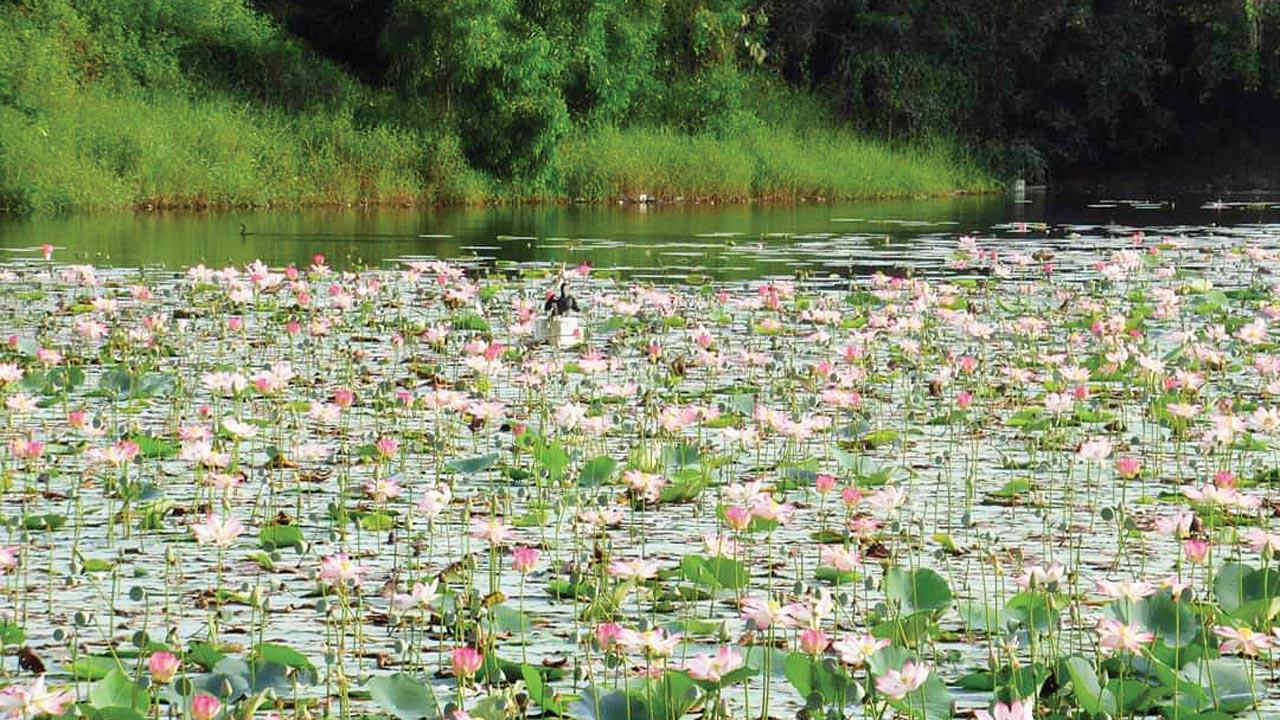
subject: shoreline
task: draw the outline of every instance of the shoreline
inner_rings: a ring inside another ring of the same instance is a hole
[[[989,189],[960,189],[938,192],[877,192],[853,195],[811,196],[770,195],[742,197],[703,196],[690,198],[682,196],[670,197],[623,196],[600,198],[538,197],[511,198],[497,197],[479,201],[464,200],[448,201],[386,201],[378,200],[287,203],[283,202],[250,203],[206,201],[158,202],[138,202],[128,206],[90,206],[28,211],[0,208],[0,219],[22,219],[41,216],[106,215],[130,213],[140,215],[179,214],[217,214],[241,212],[267,213],[309,211],[370,211],[432,209],[478,210],[507,207],[586,207],[591,208],[622,207],[640,210],[665,210],[678,208],[757,205],[781,206],[792,205],[818,205],[851,202],[880,202],[971,197],[989,197],[1006,192],[1007,188],[1000,185]]]

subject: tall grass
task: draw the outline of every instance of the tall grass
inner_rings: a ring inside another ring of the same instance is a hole
[[[264,206],[268,207],[364,204],[467,203],[522,198],[608,198],[645,193],[665,198],[721,198],[870,197],[985,188],[988,183],[952,152],[890,147],[832,127],[831,114],[807,96],[771,83],[754,83],[741,126],[696,135],[649,127],[580,129],[564,141],[547,179],[533,187],[495,181],[467,165],[457,136],[420,120],[388,92],[364,86],[301,46],[241,0],[21,0],[0,5],[0,210],[25,212],[142,207]]]
[[[583,134],[565,143],[556,163],[562,191],[572,198],[599,199],[623,195],[649,194],[659,198],[776,199],[854,199],[992,189],[993,185],[974,165],[943,144],[896,148],[840,130],[800,130],[784,127],[761,127],[727,137],[683,134],[663,129],[603,129]]]

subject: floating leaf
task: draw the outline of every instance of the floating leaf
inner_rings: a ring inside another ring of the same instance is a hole
[[[895,566],[886,572],[884,582],[886,598],[900,603],[904,611],[910,613],[920,610],[935,610],[949,606],[953,596],[947,582],[933,570],[926,568],[920,568],[909,571]]]
[[[545,711],[555,714],[564,714],[567,709],[566,703],[557,696],[551,692],[538,668],[524,663],[521,667],[521,675],[530,698]]]
[[[150,706],[150,694],[136,684],[119,668],[114,668],[89,689],[89,702],[96,708],[129,708],[142,715],[146,714]]]
[[[396,524],[394,517],[389,514],[381,512],[374,512],[363,515],[360,520],[360,525],[362,529],[372,532],[384,532],[393,529]]]
[[[290,668],[312,671],[316,668],[305,655],[285,645],[270,643],[260,643],[253,648],[253,652],[257,657],[266,662],[273,663]]]
[[[1102,694],[1102,689],[1093,665],[1083,658],[1077,655],[1066,660],[1064,664],[1071,680],[1073,693],[1081,708],[1091,714],[1097,714],[1103,711]]]
[[[592,487],[608,483],[611,479],[619,464],[617,460],[611,457],[602,455],[595,458],[583,466],[578,482],[579,486]]]
[[[186,654],[186,660],[194,663],[207,671],[211,670],[219,664],[226,656],[211,645],[207,643],[199,642],[192,642]]]
[[[93,655],[78,656],[68,667],[68,671],[75,680],[99,680],[106,677],[110,673],[121,668],[120,661],[114,657]]]
[[[999,489],[989,493],[990,496],[998,498],[1014,498],[1031,491],[1033,487],[1030,479],[1026,478],[1016,478],[1006,483]]]
[[[1207,699],[1199,708],[1200,710],[1217,709],[1233,714],[1247,709],[1253,706],[1256,700],[1247,670],[1240,661],[1214,658],[1206,663],[1194,663],[1189,665],[1179,673],[1180,677],[1205,691]]]
[[[685,578],[696,584],[713,589],[724,589],[735,590],[746,586],[750,579],[750,574],[740,561],[722,557],[705,557],[693,555],[687,555],[682,558],[680,565],[681,571]]]
[[[667,503],[689,502],[696,499],[705,489],[707,485],[707,478],[703,471],[695,467],[687,467],[676,472],[669,483],[660,490],[659,497],[660,502]]]
[[[446,468],[452,472],[467,475],[472,475],[486,470],[494,465],[497,461],[499,457],[497,453],[490,453],[484,455],[450,461],[446,464]]]
[[[259,544],[266,549],[294,548],[301,550],[304,545],[304,537],[301,528],[295,525],[286,525],[272,524],[263,526],[259,532]]]
[[[57,530],[64,526],[68,518],[64,515],[53,513],[48,514],[30,515],[24,516],[22,522],[24,528],[31,531],[50,531]]]
[[[689,444],[682,443],[664,446],[662,450],[662,461],[665,466],[680,468],[695,464],[699,461],[700,453],[697,447]]]
[[[505,632],[518,633],[527,633],[533,625],[528,615],[515,608],[500,603],[493,608],[495,624],[498,630]]]
[[[434,718],[437,713],[437,704],[430,687],[403,673],[397,673],[392,675],[376,677],[370,680],[367,686],[372,698],[382,709],[400,720],[420,720],[424,718]]]

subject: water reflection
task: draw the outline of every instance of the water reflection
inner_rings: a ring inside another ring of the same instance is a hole
[[[1064,197],[1032,193],[1022,202],[1006,196],[959,197],[855,203],[775,205],[593,206],[528,206],[475,209],[326,209],[286,212],[136,213],[0,220],[0,247],[16,254],[49,242],[85,261],[101,265],[182,267],[202,262],[217,266],[260,259],[275,265],[308,263],[315,252],[324,253],[335,266],[351,268],[407,257],[447,257],[554,264],[587,262],[653,280],[679,280],[694,274],[726,280],[793,274],[798,270],[849,275],[937,258],[939,246],[964,233],[1007,237],[1015,244],[1023,240],[1075,242],[1085,235],[1125,235],[1139,229],[1157,233],[1192,234],[1224,226],[1252,226],[1269,233],[1280,220],[1280,198],[1258,197],[1222,199],[1198,197],[1120,199]]]

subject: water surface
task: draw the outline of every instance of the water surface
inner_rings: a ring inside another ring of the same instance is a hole
[[[1125,198],[1067,197],[1039,194],[1020,201],[1004,195],[825,204],[759,204],[643,206],[589,205],[430,209],[310,210],[293,212],[139,213],[0,219],[0,247],[18,257],[46,242],[70,251],[78,260],[100,265],[184,267],[202,262],[217,267],[260,259],[272,265],[305,264],[320,251],[337,267],[378,264],[389,259],[408,257],[484,258],[536,263],[589,262],[634,276],[681,279],[694,272],[726,280],[793,274],[798,270],[861,274],[869,269],[919,263],[922,248],[961,234],[997,235],[1019,240],[1073,239],[1073,234],[1128,234],[1132,228],[1178,233],[1217,227],[1280,223],[1280,196]]]

